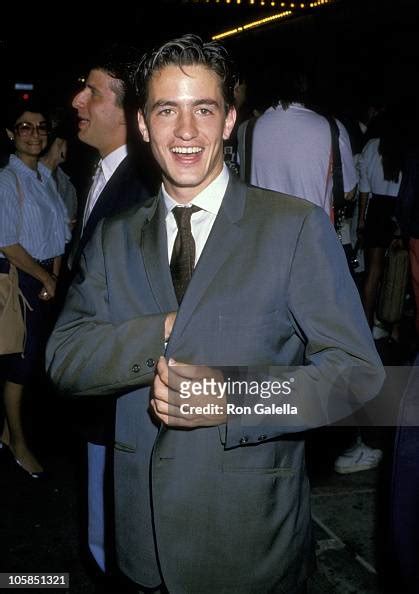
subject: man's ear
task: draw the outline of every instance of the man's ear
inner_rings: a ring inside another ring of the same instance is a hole
[[[223,140],[227,140],[229,138],[234,126],[236,119],[237,115],[236,110],[234,106],[231,106],[229,109],[225,120],[223,132]]]
[[[150,142],[150,139],[148,129],[143,112],[140,110],[138,113],[138,125],[139,129],[144,141],[146,142]]]

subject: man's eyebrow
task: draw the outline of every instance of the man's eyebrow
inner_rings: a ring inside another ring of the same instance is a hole
[[[197,101],[193,102],[193,106],[204,105],[219,106],[219,102],[213,99],[209,98],[202,98],[204,99],[195,100]]]
[[[85,86],[87,88],[93,91],[98,91],[98,88],[94,85],[90,83],[86,83]]]
[[[213,99],[209,98],[201,98],[203,99],[198,99],[192,102],[192,107],[196,107],[200,105],[214,106],[219,107],[219,102]],[[175,101],[167,100],[159,100],[154,103],[151,108],[153,110],[157,108],[168,107],[175,107],[179,105],[179,103]]]
[[[151,108],[153,109],[163,107],[173,107],[177,106],[177,102],[166,100],[159,100],[154,103]]]

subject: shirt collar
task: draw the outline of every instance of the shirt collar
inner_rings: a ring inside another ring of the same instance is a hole
[[[212,214],[217,215],[226,191],[229,180],[229,174],[227,166],[224,164],[222,171],[205,189],[192,199],[189,204],[193,204]],[[166,216],[172,211],[174,207],[179,206],[179,203],[170,196],[162,183],[161,189],[166,209]]]
[[[123,145],[110,153],[104,158],[100,162],[102,169],[106,182],[108,181],[122,161],[128,155],[127,149],[127,145]]]
[[[9,160],[9,164],[13,169],[36,179],[39,179],[38,171],[34,170],[29,167],[18,157],[14,154],[11,154]],[[39,162],[38,165],[39,167]]]

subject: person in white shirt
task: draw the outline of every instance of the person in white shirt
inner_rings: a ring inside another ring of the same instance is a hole
[[[278,86],[272,92],[273,104],[257,119],[253,133],[250,182],[256,186],[295,196],[309,201],[321,207],[330,216],[332,203],[332,157],[331,130],[327,119],[308,106],[312,91],[309,76],[301,64],[290,64],[278,69],[272,82],[273,87]],[[343,125],[337,120],[339,131],[339,147],[341,156],[344,191],[348,200],[352,197],[357,183],[357,177],[348,133]]]
[[[384,267],[385,252],[393,240],[398,228],[394,217],[397,197],[401,183],[404,146],[399,119],[395,114],[390,113],[383,119],[380,137],[369,140],[362,152],[359,162],[360,179],[359,184],[360,200],[358,233],[362,238],[366,260],[366,275],[362,294],[363,306],[371,328],[373,325],[377,294]]]

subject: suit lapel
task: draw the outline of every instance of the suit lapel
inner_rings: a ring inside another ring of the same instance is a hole
[[[141,244],[146,272],[152,292],[162,312],[167,312],[176,311],[178,307],[177,301],[172,282],[168,260],[167,243],[167,234],[165,220],[166,215],[164,201],[160,193],[157,202],[157,206],[154,213],[144,226],[142,230]]]
[[[238,247],[243,233],[239,224],[244,212],[247,186],[235,178],[231,177],[226,193],[210,234],[196,267],[192,278],[178,312],[170,343],[175,344],[176,336],[180,336],[199,302],[204,296],[205,292],[224,263]],[[165,220],[166,212],[163,198],[160,193],[156,208],[142,229],[141,244],[145,267],[151,290],[162,312],[176,311],[178,307],[170,272],[167,249],[167,234]]]
[[[171,344],[175,344],[176,336],[181,335],[192,314],[219,270],[232,253],[237,249],[243,233],[238,223],[243,216],[247,189],[245,185],[231,176],[221,207],[215,221],[208,239],[195,269],[179,310],[171,339]]]
[[[121,179],[125,172],[127,160],[126,157],[119,165],[103,188],[98,199],[91,212],[82,236],[85,244],[91,236],[99,221],[103,218],[111,214],[112,208],[115,204],[115,211],[117,210],[118,202],[115,192],[116,186],[121,183]]]

